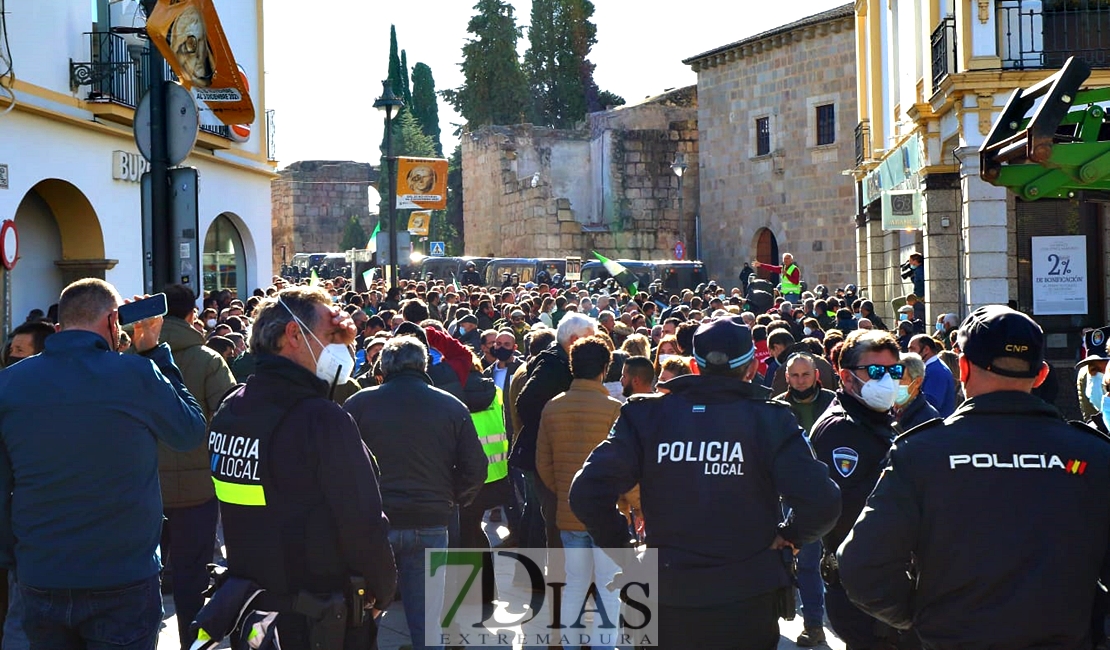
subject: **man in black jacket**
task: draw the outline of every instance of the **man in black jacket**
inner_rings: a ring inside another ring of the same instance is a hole
[[[352,576],[366,581],[365,603],[381,610],[393,599],[397,576],[387,534],[389,523],[383,515],[375,469],[353,420],[328,398],[329,381],[335,381],[336,372],[349,374],[353,361],[347,354],[345,367],[337,349],[355,340],[354,326],[348,315],[333,308],[329,295],[321,290],[299,287],[284,290],[261,305],[252,331],[251,346],[259,364],[244,386],[227,398],[213,418],[209,440],[213,478],[223,518],[229,574],[254,581],[267,590],[255,607],[279,612],[278,629],[284,646],[307,649],[312,621],[294,605],[298,593],[351,595]],[[347,630],[345,650],[373,647],[377,624],[372,620]]]
[[[596,322],[586,315],[574,313],[563,318],[558,326],[555,342],[528,364],[528,375],[516,401],[517,412],[520,419],[519,432],[511,450],[509,464],[524,474],[525,492],[519,537],[520,546],[530,548],[544,548],[549,541],[543,515],[540,510],[540,495],[536,485],[535,468],[535,451],[540,419],[544,407],[552,398],[568,389],[573,379],[569,363],[569,348],[577,339],[595,335]],[[553,521],[550,530],[554,530]]]
[[[813,542],[832,527],[840,511],[840,496],[825,467],[816,461],[793,414],[785,404],[770,400],[766,390],[751,383],[757,371],[750,332],[739,317],[728,317],[701,326],[694,335],[693,352],[702,374],[681,376],[667,382],[668,395],[634,396],[623,408],[612,433],[591,454],[571,485],[570,506],[600,548],[628,547],[628,526],[615,506],[619,497],[638,483],[647,523],[647,545],[659,549],[658,648],[776,648],[779,640],[775,596],[778,589],[791,589],[781,550]],[[780,498],[793,513],[783,522]],[[690,534],[709,525],[714,534]]]
[[[861,608],[894,627],[914,629],[924,647],[995,648],[1091,648],[1089,622],[1097,581],[1110,582],[1110,441],[1089,426],[1066,423],[1054,408],[1028,393],[1046,377],[1043,331],[1030,317],[998,304],[975,310],[961,325],[959,371],[968,399],[947,420],[936,420],[896,439],[887,468],[840,551],[840,569],[846,591]]]
[[[391,523],[389,538],[396,558],[405,613],[414,649],[424,648],[425,619],[437,620],[443,600],[443,572],[437,572],[438,584],[428,596],[429,608],[425,603],[425,549],[448,547],[448,525],[455,515],[455,507],[469,505],[486,480],[487,461],[468,408],[454,396],[433,386],[426,372],[428,351],[417,337],[403,335],[386,342],[379,356],[384,384],[357,392],[343,407],[356,420],[363,439],[376,456],[380,467],[383,508]]]
[[[823,576],[826,582],[825,608],[832,628],[849,648],[883,647],[896,642],[897,632],[884,626],[854,606],[848,599],[831,564],[835,552],[851,528],[882,471],[894,434],[889,413],[897,395],[897,383],[903,375],[897,343],[889,333],[872,330],[855,330],[844,342],[839,358],[841,387],[834,402],[814,424],[810,438],[816,457],[827,465],[829,476],[841,487],[842,511],[837,524],[823,539],[825,556],[822,562]]]
[[[904,368],[904,374],[897,387],[898,392],[892,412],[901,432],[905,432],[932,419],[940,417],[938,412],[927,400],[921,389],[924,381],[925,371],[925,364],[919,355],[909,352],[901,354],[900,358]]]

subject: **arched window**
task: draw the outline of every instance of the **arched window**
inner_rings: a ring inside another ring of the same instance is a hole
[[[209,228],[204,242],[203,255],[203,289],[205,293],[226,289],[230,290],[236,297],[244,298],[246,294],[246,283],[242,240],[238,230],[230,219],[222,214],[214,220]]]

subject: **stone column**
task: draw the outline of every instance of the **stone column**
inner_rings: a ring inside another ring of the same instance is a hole
[[[867,231],[867,284],[868,292],[867,297],[875,304],[885,304],[888,300],[886,280],[886,234],[882,227],[881,215],[871,214],[866,225]]]
[[[930,327],[940,313],[962,312],[960,301],[959,247],[960,225],[962,219],[959,176],[955,174],[931,174],[925,178],[922,205],[924,224],[922,252],[925,258],[925,275],[926,325]]]
[[[980,164],[977,147],[960,147],[955,154],[961,162],[960,175],[962,202],[961,236],[963,249],[962,270],[964,288],[962,317],[981,306],[989,304],[1006,304],[1009,299],[1007,189],[990,185],[980,178]]]

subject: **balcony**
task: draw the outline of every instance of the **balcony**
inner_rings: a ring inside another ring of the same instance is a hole
[[[855,131],[855,144],[856,162],[857,166],[861,165],[865,160],[869,160],[872,156],[869,120],[866,119],[857,124]]]
[[[1110,3],[1106,0],[996,0],[999,48],[1003,69],[1025,69],[1060,68],[1069,56],[1076,56],[1095,68],[1110,68]]]
[[[932,79],[934,93],[947,75],[957,72],[956,61],[956,23],[953,15],[944,18],[933,32],[931,38]]]
[[[72,90],[76,92],[83,87],[90,87],[85,97],[94,115],[129,126],[133,120],[133,112],[149,85],[148,71],[149,66],[148,47],[128,44],[122,35],[108,32],[92,32],[84,34],[90,39],[90,61],[80,62],[70,61],[70,80]],[[226,140],[232,140],[229,126],[201,124],[199,130]],[[167,64],[164,71],[164,79],[177,80],[171,69]],[[227,148],[227,143],[214,144],[217,148]]]

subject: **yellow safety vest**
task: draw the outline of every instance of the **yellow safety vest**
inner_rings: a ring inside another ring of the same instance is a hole
[[[797,268],[795,264],[792,264],[788,267],[784,268],[780,279],[781,293],[784,294],[801,294],[801,286],[790,281],[787,276],[788,273]]]
[[[486,484],[508,477],[507,461],[509,453],[509,444],[504,421],[502,390],[497,387],[495,399],[489,408],[483,411],[471,414],[477,433],[488,463]]]

